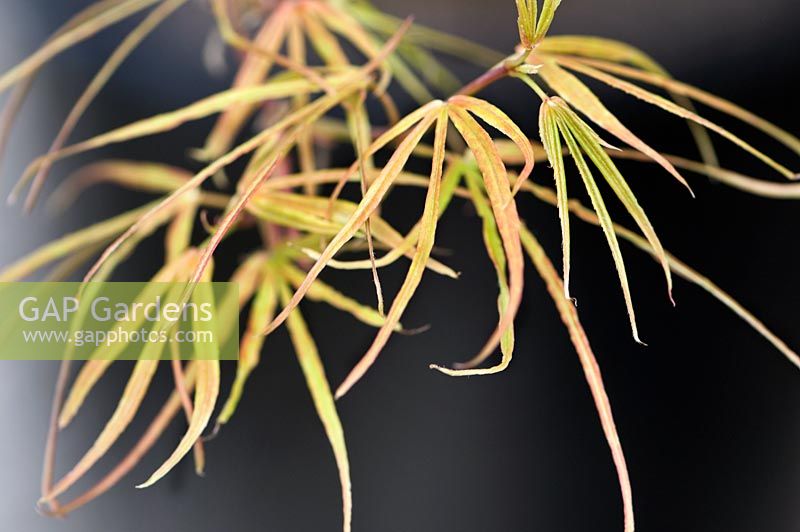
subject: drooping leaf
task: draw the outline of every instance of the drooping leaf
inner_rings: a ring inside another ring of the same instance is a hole
[[[401,143],[359,204],[355,211],[336,236],[332,238],[318,259],[309,271],[304,281],[294,294],[289,304],[276,317],[267,329],[263,333],[267,334],[279,326],[303,297],[310,286],[328,262],[352,237],[377,207],[397,176],[405,165],[411,155],[413,149],[436,118],[438,109],[434,107],[432,111],[428,111],[426,115],[418,118],[419,122]],[[373,149],[379,141],[375,142],[369,151]],[[438,107],[444,105],[439,101]]]
[[[579,62],[569,61],[566,65],[572,70],[576,71],[602,82],[612,87],[627,93],[645,102],[660,108],[672,114],[692,121],[716,133],[730,141],[777,171],[786,177],[791,179],[795,178],[796,174],[776,161],[726,129],[662,97],[631,83]]]
[[[593,122],[632,147],[649,156],[666,170],[691,191],[691,189],[685,180],[669,161],[635,135],[614,116],[582,81],[552,61],[546,61],[540,68],[539,73],[549,86],[573,107],[590,118]]]
[[[347,313],[363,323],[375,327],[379,327],[385,324],[387,318],[371,306],[364,305],[340,292],[333,287],[317,279],[311,286],[305,295],[307,299],[313,301],[324,302],[332,307]],[[299,287],[305,277],[305,273],[292,264],[286,264],[281,267],[281,272],[285,279],[295,288]],[[402,328],[399,322],[394,329],[398,330]]]
[[[499,154],[488,133],[465,111],[453,105],[449,110],[450,117],[457,129],[468,145],[474,156],[484,181],[484,185],[494,216],[498,231],[502,239],[509,272],[509,300],[504,312],[499,321],[498,326],[478,355],[462,366],[473,367],[481,363],[496,349],[503,335],[512,325],[521,301],[524,280],[523,275],[524,263],[519,236],[520,222],[515,203],[508,185],[508,176]]]
[[[467,96],[460,95],[450,98],[449,103],[462,107],[475,115],[508,137],[522,153],[525,163],[512,190],[512,196],[516,194],[519,189],[528,178],[532,171],[535,163],[535,156],[530,142],[519,127],[503,112],[493,105],[483,100]]]
[[[134,446],[116,466],[99,481],[83,493],[67,503],[62,504],[51,514],[62,517],[66,516],[106,492],[130,472],[156,443],[181,408],[181,400],[176,390],[170,396],[144,433]],[[194,362],[188,362],[184,373],[185,377],[184,383],[187,391],[191,392],[194,386],[196,371]]]
[[[126,347],[125,343],[115,342],[110,344],[97,347],[80,369],[61,409],[58,423],[60,429],[68,426],[83,404],[88,395],[113,362]],[[196,260],[196,253],[190,250],[177,260],[166,264],[151,278],[151,282],[140,293],[133,302],[140,304],[155,300],[164,294],[168,287],[165,283],[169,283],[175,279],[179,272],[186,268],[189,263]],[[113,325],[113,329],[135,330],[142,326],[145,320],[144,315],[138,314],[130,321],[119,321]]]
[[[248,323],[241,340],[236,375],[228,397],[217,419],[219,425],[228,423],[235,412],[243,393],[245,384],[252,372],[258,365],[265,337],[259,333],[271,320],[274,315],[278,300],[278,294],[275,277],[270,271],[270,266],[265,264],[263,268],[261,284],[256,294],[249,314]]]
[[[773,332],[766,325],[731,296],[707,277],[692,268],[668,252],[667,257],[671,269],[675,274],[700,287],[735,313],[775,347],[794,365],[800,368],[800,356]],[[618,224],[614,224],[615,234],[656,258],[655,251],[648,241],[632,231]],[[599,218],[595,212],[585,207],[577,200],[571,200],[569,206],[570,212],[582,221],[595,225],[600,225]],[[530,184],[525,187],[539,199],[553,205],[557,203],[556,194],[547,188]]]
[[[341,93],[329,96],[324,96],[300,110],[291,114],[273,126],[263,131],[207,166],[183,185],[149,210],[134,223],[107,248],[85,276],[84,281],[90,280],[109,257],[113,256],[122,244],[139,230],[143,224],[180,199],[182,195],[197,188],[206,180],[220,170],[258,147],[272,137],[299,122],[313,121],[349,95],[349,90]],[[356,84],[354,88],[360,86]]]
[[[484,67],[491,67],[504,59],[504,55],[471,40],[443,32],[415,23],[408,31],[406,41],[423,46],[431,50],[445,53],[471,62]],[[397,18],[382,12],[368,3],[364,2],[350,5],[348,9],[366,26],[385,35],[390,35],[396,32],[403,21]]]
[[[154,202],[113,217],[67,235],[51,242],[3,269],[0,273],[0,282],[14,281],[23,279],[50,263],[85,248],[107,240],[122,232],[158,203]]]
[[[672,280],[668,262],[665,253],[658,237],[646,214],[624,178],[601,145],[596,139],[596,135],[587,124],[565,106],[556,106],[556,111],[559,115],[559,119],[565,123],[582,149],[590,158],[642,231],[655,250],[664,271],[670,300],[672,298]]]
[[[169,193],[183,185],[192,177],[191,172],[177,167],[155,163],[126,160],[115,160],[111,159],[89,164],[81,168],[69,176],[53,193],[48,202],[48,210],[54,213],[61,213],[71,206],[84,190],[91,185],[107,182],[130,189],[154,193]]]
[[[394,300],[386,316],[385,322],[379,330],[370,348],[338,388],[336,392],[337,399],[345,395],[373,364],[395,330],[407,306],[417,289],[424,273],[426,263],[433,248],[438,218],[441,181],[443,170],[445,146],[448,123],[447,107],[442,107],[434,117],[436,119],[434,149],[430,182],[420,225],[419,237],[416,250],[405,279]]]
[[[498,312],[501,317],[504,313],[509,301],[509,289],[506,271],[507,265],[502,240],[498,232],[493,212],[484,194],[480,176],[471,169],[465,173],[465,179],[475,208],[482,221],[484,243],[497,275],[499,291],[498,302]],[[514,329],[512,324],[503,334],[500,344],[502,357],[500,362],[495,366],[484,369],[452,369],[432,364],[430,367],[451,376],[488,375],[501,372],[508,368],[512,358],[514,346]]]
[[[788,182],[777,182],[754,178],[734,171],[672,155],[664,155],[677,167],[699,174],[704,175],[716,181],[751,194],[768,198],[788,200],[800,199],[800,183]],[[618,158],[646,162],[639,153],[628,150],[622,150],[609,153],[613,158]]]
[[[644,72],[621,65],[610,64],[606,61],[583,60],[586,64],[601,70],[646,83],[666,90],[673,94],[683,96],[701,103],[736,118],[768,135],[781,143],[796,153],[800,154],[800,140],[796,136],[747,110],[729,101],[700,89],[657,73]],[[686,107],[683,103],[678,102],[681,106]],[[713,166],[716,164],[706,163]]]
[[[144,356],[137,362],[120,400],[114,412],[104,428],[92,446],[73,468],[53,486],[52,490],[43,496],[41,502],[51,501],[63,493],[82,477],[109,450],[129,424],[138,410],[160,361],[152,355]],[[163,349],[163,344],[155,342],[145,344],[144,351]]]
[[[125,60],[139,45],[143,40],[174,12],[189,0],[166,0],[158,6],[135,28],[128,35],[115,50],[81,95],[73,107],[49,149],[48,154],[58,151],[65,143],[86,110],[111,77]],[[46,158],[33,180],[26,204],[26,208],[31,209],[48,174],[52,163]]]
[[[282,3],[274,9],[255,37],[251,49],[247,51],[231,88],[236,89],[256,86],[262,84],[274,64],[273,55],[277,53],[285,37],[294,8],[290,3]],[[195,155],[204,160],[212,160],[221,156],[230,149],[236,137],[241,131],[247,120],[256,110],[256,102],[241,101],[225,107],[212,129],[202,150]],[[266,53],[258,53],[261,49]]]
[[[196,385],[193,409],[193,414],[186,432],[176,448],[170,456],[144,483],[137,486],[137,488],[149,487],[165,476],[183,457],[191,451],[195,443],[200,437],[210,421],[219,394],[220,376],[219,345],[214,342],[195,342],[194,349],[197,354],[195,362],[197,369]],[[213,301],[213,294],[208,284],[203,284],[198,286],[196,294],[199,301]],[[210,280],[210,271],[205,278]],[[192,326],[198,326],[195,321]]]
[[[650,72],[662,78],[671,79],[670,74],[659,64],[641,50],[623,42],[600,37],[581,35],[559,35],[545,38],[537,48],[537,53],[552,54],[565,54],[598,59],[620,63],[627,63],[645,71]],[[702,158],[705,163],[714,166],[719,164],[715,150],[708,131],[701,126],[691,121],[686,121],[689,127]],[[691,111],[696,111],[692,101],[684,95],[674,91],[669,91],[672,99],[679,105]]]
[[[65,50],[92,36],[102,30],[158,2],[160,0],[130,0],[114,5],[106,10],[102,10],[50,40],[25,60],[5,73],[0,78],[0,93],[37,70],[51,59]]]
[[[604,233],[608,242],[618,275],[629,317],[630,324],[634,340],[639,343],[644,343],[640,340],[624,262],[612,222],[604,201],[590,169],[586,162],[569,126],[559,119],[559,128],[569,150],[582,178],[594,208],[598,215]]]
[[[0,118],[0,160],[4,155],[14,122],[20,111],[41,68],[41,67],[32,71],[17,82],[12,94],[8,97]],[[128,0],[101,0],[88,5],[71,18],[64,24],[50,37],[46,43],[58,37],[97,15],[110,9]]]
[[[301,314],[298,309],[294,309],[287,319],[287,328],[316,410],[331,445],[339,472],[342,493],[343,515],[343,532],[350,532],[352,517],[352,490],[348,455],[342,426],[337,411],[334,399],[315,343]],[[281,300],[284,306],[288,305],[291,295],[289,287],[285,283],[280,286]]]
[[[570,269],[570,235],[567,184],[562,148],[557,119],[553,109],[553,102],[549,100],[541,103],[539,119],[539,134],[553,172],[558,199],[558,208],[562,237],[562,249],[564,294],[567,299],[571,299],[569,293]]]
[[[562,282],[549,259],[533,235],[524,226],[521,230],[522,242],[537,270],[544,280],[548,290],[558,309],[560,315],[569,332],[571,340],[578,354],[585,376],[590,388],[605,436],[608,443],[617,472],[623,503],[625,532],[634,532],[634,517],[632,491],[624,453],[615,424],[609,399],[605,391],[601,373],[585,332],[579,320],[576,308],[570,300],[564,297]]]

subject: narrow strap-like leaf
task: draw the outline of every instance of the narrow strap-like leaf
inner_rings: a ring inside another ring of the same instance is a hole
[[[532,46],[535,40],[537,12],[538,6],[538,0],[515,0],[518,14],[518,26],[521,44],[528,48]]]
[[[658,73],[643,72],[639,70],[622,65],[597,60],[583,59],[581,62],[601,70],[646,83],[666,90],[673,94],[691,99],[736,118],[770,136],[796,153],[800,155],[800,139],[782,128],[727,100],[700,89]],[[568,58],[564,63],[568,68],[575,62]],[[683,103],[676,100],[679,105],[686,107]],[[693,112],[692,108],[687,108]]]
[[[621,140],[650,157],[676,178],[680,182],[690,190],[689,185],[677,170],[658,152],[644,142],[626,127],[610,112],[590,89],[579,79],[552,61],[546,61],[540,68],[539,73],[549,86],[573,107],[590,118],[595,123]]]
[[[395,330],[403,314],[420,283],[425,269],[425,265],[433,248],[438,218],[441,181],[443,169],[448,120],[447,107],[442,107],[437,114],[433,115],[436,121],[434,147],[434,155],[428,191],[420,224],[419,240],[405,279],[394,300],[387,314],[385,323],[381,326],[370,348],[346,378],[336,391],[336,397],[341,398],[362,377],[375,361]]]
[[[509,270],[509,301],[496,329],[478,355],[467,363],[471,366],[475,366],[490,356],[497,347],[503,335],[512,325],[521,302],[524,279],[524,261],[519,236],[520,222],[515,203],[508,186],[509,181],[506,169],[496,148],[487,132],[465,111],[453,105],[449,110],[451,119],[473,154],[483,178],[489,201],[493,211],[498,231],[502,239]]]
[[[287,328],[316,410],[332,448],[339,473],[342,494],[343,514],[343,532],[350,532],[352,517],[352,491],[349,462],[343,429],[337,411],[336,406],[317,347],[299,310],[295,308],[287,319]],[[282,303],[287,305],[292,294],[285,282],[280,288]]]
[[[707,277],[689,266],[672,254],[666,253],[671,269],[675,274],[696,285],[704,290],[736,314],[784,355],[794,365],[800,369],[800,356],[772,331],[760,320],[731,296]],[[618,224],[614,224],[615,234],[656,258],[655,251],[648,241],[632,231]],[[601,225],[596,213],[590,209],[585,207],[577,200],[570,200],[569,208],[571,213],[581,220],[594,225]],[[524,187],[541,200],[555,206],[557,202],[556,195],[550,189],[536,185],[529,184]]]
[[[161,0],[128,0],[83,21],[49,41],[32,55],[0,77],[0,92],[4,91],[10,86],[37,70],[51,59],[65,50],[94,35],[103,29],[132,15],[156,3]]]
[[[131,31],[114,51],[94,77],[74,105],[48,150],[48,154],[58,151],[66,142],[86,110],[111,77],[125,60],[141,43],[153,31],[174,12],[189,0],[166,0],[158,6],[138,25]],[[37,174],[34,178],[26,203],[26,208],[31,209],[46,178],[51,166],[51,161],[45,157],[45,162],[38,170]]]
[[[516,194],[521,186],[528,178],[533,170],[535,162],[535,155],[529,139],[525,135],[522,131],[502,110],[483,100],[468,96],[459,95],[450,98],[449,103],[463,107],[505,135],[515,144],[522,154],[525,163],[512,190],[512,196]]]
[[[558,199],[558,208],[562,237],[562,249],[564,292],[566,298],[570,299],[569,291],[570,271],[570,235],[567,186],[561,139],[558,127],[557,118],[554,113],[552,100],[541,103],[539,119],[539,134],[553,172]]]
[[[323,302],[337,309],[348,313],[361,322],[374,327],[379,327],[385,324],[387,318],[370,306],[364,305],[340,292],[333,287],[317,279],[307,291],[306,298],[312,301]],[[281,267],[281,273],[295,288],[299,287],[305,277],[305,272],[291,264],[286,264]],[[396,331],[402,328],[398,322]]]
[[[563,120],[559,120],[559,128],[581,176],[592,203],[601,223],[601,227],[605,235],[615,264],[626,305],[633,337],[636,342],[643,343],[640,339],[626,271],[622,255],[614,229],[612,221],[590,169],[581,152],[569,126]]]
[[[400,172],[412,154],[413,149],[437,117],[438,112],[428,112],[401,143],[359,204],[355,211],[339,232],[329,243],[316,262],[311,268],[302,284],[295,292],[289,303],[263,332],[267,334],[279,326],[288,316],[291,311],[301,300],[312,283],[324,268],[326,264],[353,236],[378,206]],[[443,103],[439,102],[439,108]]]
[[[220,378],[219,344],[215,342],[195,342],[193,346],[197,354],[195,362],[197,369],[197,376],[193,409],[193,414],[186,432],[176,448],[170,456],[144,483],[137,486],[137,488],[149,487],[165,476],[190,451],[207,426],[212,416],[219,392]],[[199,301],[209,302],[213,300],[213,294],[208,282],[197,287],[196,295]],[[210,272],[205,278],[210,280]],[[197,322],[193,322],[193,326],[197,328]],[[216,329],[211,322],[212,331]]]
[[[541,12],[536,25],[536,29],[534,39],[534,43],[538,44],[540,42],[544,39],[551,25],[555,15],[555,13],[561,2],[561,0],[544,0]],[[531,3],[535,4],[537,0],[531,0]]]
[[[228,398],[216,420],[219,425],[228,423],[235,412],[243,393],[245,385],[251,373],[258,365],[265,337],[259,333],[271,320],[274,315],[278,300],[278,295],[274,277],[271,273],[270,267],[265,266],[260,287],[255,296],[250,312],[246,328],[241,339],[236,374]]]
[[[63,493],[82,477],[110,448],[128,426],[138,410],[160,361],[153,356],[148,355],[137,362],[120,400],[114,412],[104,428],[90,449],[68,473],[54,485],[51,491],[43,496],[42,501],[52,501]],[[156,342],[146,344],[144,350],[154,350],[163,348],[163,344]]]
[[[477,213],[482,220],[483,238],[487,253],[494,267],[497,276],[499,291],[497,302],[499,315],[503,316],[509,301],[509,290],[506,269],[507,265],[502,240],[497,230],[497,226],[491,206],[485,197],[480,175],[474,169],[469,169],[465,174],[465,180]],[[503,334],[500,344],[502,357],[499,363],[493,367],[476,369],[463,364],[457,364],[456,369],[452,369],[433,364],[428,366],[450,376],[460,377],[478,375],[488,375],[505,371],[511,363],[514,346],[514,329],[512,324]]]
[[[597,141],[591,128],[576,115],[564,106],[556,108],[560,118],[567,124],[583,150],[596,166],[642,231],[655,250],[664,271],[669,296],[672,300],[672,280],[668,262],[660,241],[652,225],[643,209],[627,183],[607,153]]]
[[[549,36],[541,42],[537,48],[537,53],[552,54],[565,54],[611,61],[618,63],[627,63],[666,79],[671,79],[670,74],[659,64],[649,56],[639,49],[621,41],[599,37],[583,35],[560,35]],[[717,156],[710,135],[706,129],[690,120],[686,120],[703,161],[707,164],[714,166],[719,164]],[[669,91],[670,97],[679,105],[691,111],[696,111],[692,101],[686,96],[675,91]]]
[[[285,129],[299,122],[312,121],[316,119],[349,95],[349,90],[333,96],[324,96],[300,110],[291,114],[273,126],[263,131],[226,154],[207,166],[181,187],[175,191],[144,214],[109,246],[91,268],[84,278],[85,282],[90,280],[109,257],[113,256],[122,244],[139,230],[150,219],[179,200],[181,196],[197,188],[210,177],[223,168],[256,149],[262,144]]]
[[[157,163],[126,160],[109,159],[92,163],[80,168],[60,184],[49,198],[47,206],[49,211],[55,213],[61,213],[73,204],[84,190],[92,185],[108,182],[129,189],[153,193],[170,193],[181,186],[192,177],[192,173],[182,168]]]
[[[76,252],[81,249],[107,240],[121,233],[159,203],[153,202],[142,207],[118,215],[57,239],[43,246],[37,250],[13,263],[0,271],[0,282],[6,282],[20,280],[35,272],[50,263]]]
[[[290,3],[280,3],[270,14],[254,38],[251,49],[246,52],[233,82],[232,88],[237,89],[255,86],[263,83],[274,64],[273,55],[279,51],[287,32],[289,22],[295,9]],[[244,101],[226,107],[219,116],[207,138],[203,149],[195,155],[204,160],[212,160],[220,156],[230,149],[236,137],[242,130],[248,119],[257,109],[255,102]]]
[[[569,68],[602,82],[612,87],[627,93],[645,102],[660,108],[672,114],[695,122],[727,139],[780,173],[789,179],[793,179],[798,175],[726,129],[662,97],[629,82],[579,62],[569,62]]]
[[[576,308],[572,302],[563,296],[563,288],[561,280],[552,264],[542,248],[531,233],[524,226],[521,230],[522,242],[537,270],[542,277],[564,323],[569,331],[570,338],[577,352],[587,381],[589,385],[606,439],[608,443],[617,472],[623,504],[625,532],[634,532],[634,515],[632,491],[624,454],[614,420],[610,402],[604,386],[600,369],[592,350],[585,332],[579,320]]]

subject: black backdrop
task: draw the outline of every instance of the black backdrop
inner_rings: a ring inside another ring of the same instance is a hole
[[[354,528],[362,531],[621,530],[621,505],[614,469],[576,355],[540,281],[529,268],[525,303],[517,323],[517,351],[510,370],[499,376],[454,381],[427,370],[427,363],[460,360],[473,354],[490,330],[494,319],[494,280],[481,248],[479,223],[470,211],[455,207],[444,222],[439,243],[455,251],[448,261],[464,273],[459,282],[428,277],[406,315],[407,326],[433,325],[425,335],[394,338],[370,374],[339,404],[351,456],[355,501]],[[645,349],[632,342],[613,266],[599,229],[574,225],[573,292],[603,372],[632,477],[638,529],[650,531],[793,531],[800,527],[798,454],[800,401],[797,370],[761,338],[708,295],[680,280],[676,284],[677,309],[669,304],[656,263],[631,248],[625,248]],[[188,461],[157,486],[141,492],[133,489],[166,455],[182,429],[177,424],[144,464],[111,493],[64,521],[50,521],[34,513],[50,390],[57,369],[51,364],[4,363],[2,378],[10,383],[3,397],[1,528],[15,531],[264,530],[289,531],[336,530],[340,521],[339,489],[333,459],[285,336],[283,332],[269,339],[264,358],[232,423],[208,447],[208,477],[195,479]],[[729,98],[796,132],[800,114],[796,101],[798,58],[797,9],[790,0],[745,1],[565,0],[554,28],[559,33],[592,33],[626,40],[652,53],[678,77]],[[667,247],[728,290],[794,346],[800,345],[797,323],[800,290],[796,278],[800,260],[795,233],[797,206],[793,203],[753,198],[695,176],[690,180],[699,198],[692,200],[665,173],[648,166],[631,165],[624,168]],[[94,107],[80,136],[180,105],[225,85],[205,73],[198,55],[208,29],[207,11],[195,1],[136,54]],[[24,119],[36,120],[37,133],[17,146],[4,168],[4,191],[30,155],[43,150],[71,103],[119,37],[118,27],[49,67]],[[442,0],[431,2],[383,0],[385,8],[507,50],[516,41],[513,2]],[[370,342],[372,332],[316,304],[306,304],[305,311],[318,339],[331,381],[339,383]],[[16,31],[0,40],[19,52],[2,56],[8,65],[29,51],[70,12],[86,2],[4,0],[0,13],[14,17]],[[630,128],[664,151],[694,153],[684,126],[616,93],[599,91]],[[63,436],[61,471],[84,451],[112,409],[127,368],[119,367],[104,381],[91,406]],[[106,216],[142,198],[104,188],[89,196],[71,218],[55,224],[39,212],[23,224],[58,232]],[[203,127],[187,127],[171,135],[114,149],[106,153],[186,164],[185,148],[202,142]],[[509,81],[487,93],[531,131],[537,114],[533,95]],[[552,208],[526,201],[521,212],[558,260],[557,215]],[[723,163],[753,175],[768,176],[763,167],[718,141]],[[123,269],[120,278],[139,279],[152,268],[159,245],[145,245],[140,260]],[[328,275],[367,302],[372,288],[366,275]],[[103,469],[121,455],[159,405],[153,399]],[[5,227],[3,245],[18,256],[44,237],[24,238]],[[420,196],[402,193],[386,212],[401,224],[411,220],[402,198],[421,206]],[[248,243],[237,239],[221,251],[233,263]],[[155,386],[152,397],[163,398],[170,381],[166,371]],[[394,270],[383,279],[389,290],[399,287],[402,271]],[[797,161],[776,147],[775,153],[796,167]],[[548,173],[540,168],[536,179],[546,183]]]

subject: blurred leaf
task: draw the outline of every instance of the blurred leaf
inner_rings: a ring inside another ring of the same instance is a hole
[[[47,42],[33,54],[19,64],[0,76],[0,93],[6,89],[37,70],[51,59],[65,50],[92,36],[105,28],[130,16],[156,3],[161,0],[128,0],[128,1],[110,4],[108,9],[99,10]]]

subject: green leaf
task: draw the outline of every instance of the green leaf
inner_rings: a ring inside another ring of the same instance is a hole
[[[601,70],[646,83],[666,90],[673,94],[694,100],[733,117],[761,131],[790,149],[795,153],[800,154],[800,140],[796,136],[747,110],[742,108],[734,103],[692,86],[672,79],[659,73],[649,73],[603,61],[583,60],[586,64]],[[676,100],[677,103],[691,111],[685,104]],[[716,163],[706,163],[716,167]]]
[[[537,4],[538,0],[515,0],[518,14],[518,25],[521,45],[529,49],[535,41],[537,12],[538,6]]]
[[[544,0],[541,14],[537,23],[535,34],[533,41],[537,44],[543,40],[551,25],[555,15],[555,13],[561,2],[561,0]],[[535,4],[537,0],[529,0]]]
[[[333,287],[317,279],[307,291],[306,298],[312,301],[323,302],[337,309],[347,313],[363,323],[375,327],[382,327],[386,322],[386,317],[370,306],[364,305],[340,292]],[[306,274],[294,265],[286,263],[281,268],[281,274],[290,284],[296,288],[300,286]],[[395,325],[395,330],[402,330],[400,323]],[[267,323],[258,330],[263,330]]]
[[[261,284],[255,296],[250,312],[247,325],[240,342],[239,356],[235,378],[228,397],[217,419],[217,425],[227,424],[235,412],[243,393],[245,385],[251,373],[258,365],[265,337],[259,333],[271,320],[276,310],[278,299],[278,294],[275,277],[271,273],[270,265],[262,265]]]
[[[672,280],[668,262],[664,250],[656,233],[645,212],[639,204],[637,199],[616,166],[597,140],[596,135],[586,123],[564,105],[557,107],[560,119],[564,121],[584,151],[591,159],[642,231],[655,250],[663,268],[667,284],[670,299],[672,299]]]
[[[554,102],[547,100],[540,106],[539,125],[540,137],[552,169],[558,198],[558,208],[562,237],[562,245],[564,292],[565,298],[570,299],[569,291],[570,269],[570,234],[567,185],[562,146],[558,126],[558,120],[553,109]]]
[[[670,253],[666,253],[671,270],[679,276],[703,289],[735,313],[777,349],[794,365],[800,368],[800,356],[793,350],[761,321],[731,296],[707,277],[692,268]],[[615,234],[656,258],[656,252],[647,240],[630,230],[618,224],[614,224]],[[577,200],[571,200],[569,206],[570,212],[582,221],[595,225],[600,225],[599,218],[595,212],[585,207]],[[533,193],[538,199],[555,206],[557,202],[556,195],[549,189],[536,185],[528,184],[525,188]]]
[[[636,342],[643,343],[639,337],[633,305],[624,262],[614,230],[612,221],[590,169],[573,135],[570,125],[559,117],[559,128],[569,150],[578,169],[595,210],[598,214],[601,226],[608,242],[618,275],[629,317],[632,333]]]

